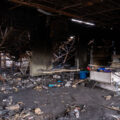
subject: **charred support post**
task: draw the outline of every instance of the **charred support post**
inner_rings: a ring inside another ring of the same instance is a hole
[[[33,35],[33,39],[36,39],[33,41],[32,48],[32,56],[30,66],[30,75],[33,76],[43,75],[43,72],[46,71],[50,70],[52,68],[51,59],[52,54],[51,51],[52,51],[50,38],[49,37],[49,28],[45,26],[42,26],[40,29],[38,28]]]
[[[2,70],[1,63],[1,51],[0,54],[0,75],[1,73],[1,68]]]
[[[47,51],[46,50],[46,46],[47,45],[43,44],[42,49],[38,47],[33,49],[33,53],[31,62],[30,67],[30,74],[31,76],[35,76],[42,75],[44,71],[47,71],[51,69],[51,63],[50,65],[51,59],[51,54]]]
[[[4,69],[6,69],[6,54],[4,52],[4,60],[3,58],[4,65]]]
[[[87,44],[83,41],[79,40],[79,46],[78,50],[79,50],[78,54],[79,60],[79,67],[82,68],[86,68],[86,67],[88,64],[88,57],[87,50],[88,52]]]
[[[80,68],[79,61],[80,63],[79,58],[79,40],[80,40],[78,35],[77,39],[76,50],[75,62],[76,61],[75,63],[77,67],[78,70]]]

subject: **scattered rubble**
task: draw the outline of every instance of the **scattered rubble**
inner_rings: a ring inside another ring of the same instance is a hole
[[[61,79],[61,76],[59,75],[53,75],[53,78],[57,79]]]
[[[38,91],[42,91],[42,86],[40,84],[38,87],[37,85],[34,89]]]
[[[105,101],[107,101],[111,99],[113,97],[110,95],[106,96],[103,97],[107,100]]]
[[[10,96],[6,99],[3,99],[2,106],[0,106],[0,120],[48,120],[46,119],[51,118],[51,115],[47,114],[44,114],[43,110],[42,112],[40,108],[31,108],[25,107],[24,103],[23,102],[13,103],[12,98],[12,96]]]
[[[87,113],[88,110],[86,105],[76,105],[68,107],[67,108],[64,114],[61,115],[54,119],[53,119],[53,115],[49,114],[47,114],[41,110],[41,106],[40,108],[37,106],[39,102],[40,101],[34,101],[35,107],[31,108],[26,107],[21,101],[16,103],[13,102],[13,98],[14,97],[10,96],[9,97],[2,100],[2,105],[0,105],[0,115],[2,120],[47,120],[50,118],[51,118],[50,120],[77,120],[81,119],[81,114],[86,113]],[[72,87],[77,89],[77,86],[80,84],[84,84],[86,83],[86,79],[84,80],[78,80],[80,79],[74,80],[72,78],[72,80],[66,75],[65,79],[64,80],[64,76],[60,74],[61,75],[55,75],[47,76],[31,77],[29,76],[25,77],[25,76],[23,77],[19,75],[20,76],[12,76],[12,78],[9,74],[7,75],[6,73],[7,78],[5,83],[0,82],[0,91],[2,94],[6,94],[9,95],[9,93],[18,92],[22,89],[31,88],[32,88],[37,91],[40,92],[44,89],[48,92],[49,89],[54,89],[54,87],[59,87],[63,88],[65,87],[67,88]],[[120,110],[120,108],[115,106],[109,107],[108,106],[105,108],[110,109],[119,112]],[[108,96],[104,96],[104,97],[106,101],[111,100],[112,96],[110,95],[106,95]],[[63,98],[61,101],[63,104],[67,104],[66,103]],[[47,105],[45,104],[44,104],[45,106]]]
[[[39,115],[43,114],[43,113],[40,108],[35,108],[35,114]]]
[[[76,88],[78,84],[85,82],[85,80],[75,80],[72,85],[73,88]]]
[[[104,107],[108,109],[109,109],[120,112],[120,107],[118,106],[109,106],[101,105]]]
[[[70,87],[72,83],[72,81],[68,81],[65,85],[65,87]]]
[[[72,76],[72,79],[69,73],[59,74],[55,74],[46,76],[32,77],[28,76],[24,76],[21,74],[17,72],[18,73],[14,73],[14,75],[10,74],[6,74],[6,80],[4,84],[1,81],[0,84],[0,92],[5,94],[14,93],[12,92],[17,92],[22,89],[31,88],[33,88],[38,91],[42,91],[42,89],[44,89],[48,90],[49,88],[56,87],[72,87],[74,86],[73,82],[74,80]],[[75,83],[75,88],[76,86],[79,83]],[[72,75],[74,74],[72,73],[71,73]],[[64,81],[61,80],[65,79],[64,80]]]
[[[41,84],[41,78],[28,77],[24,78],[21,76],[21,78],[19,74],[19,77],[10,75],[11,74],[7,74],[7,77],[5,78],[7,78],[5,83],[3,84],[4,83],[0,83],[0,92],[6,94],[14,92],[17,92],[21,89],[31,88],[36,86],[40,84]]]
[[[73,82],[73,78],[71,81],[70,76],[70,75],[66,73],[67,74],[61,75],[63,74],[57,75],[56,74],[49,76],[41,76],[37,77],[23,76],[21,74],[17,73],[13,75],[9,74],[6,74],[6,80],[4,84],[1,81],[0,84],[0,93],[4,94],[8,94],[7,95],[11,93],[18,92],[23,89],[32,88],[40,92],[44,89],[47,90],[51,88],[49,87],[72,87]],[[9,97],[2,100],[2,104],[0,107],[0,115],[2,119],[9,120],[41,120],[45,120],[45,118],[52,118],[52,120],[53,120],[52,115],[47,114],[47,115],[39,108],[26,108],[24,104],[24,103],[21,102],[13,103],[13,98],[14,97],[10,96]],[[70,114],[73,114],[75,118],[79,118],[79,110],[76,108],[74,108],[73,112]],[[64,81],[63,80],[62,82],[63,78],[65,78]],[[49,77],[49,82],[48,80]],[[61,79],[62,77],[62,81]]]
[[[120,115],[109,115],[114,118],[116,119],[114,120],[120,120]]]
[[[20,108],[19,104],[15,104],[17,105],[12,105],[5,108],[5,109],[13,111],[16,110],[14,111],[18,111]]]
[[[67,108],[63,116],[61,118],[61,116],[56,119],[59,120],[76,120],[80,119],[80,114],[81,112],[85,112],[87,108],[86,109],[86,105],[78,105],[80,106],[73,105],[75,106],[71,106]]]
[[[79,109],[81,108],[77,107],[74,109],[75,117],[78,119],[80,116]]]

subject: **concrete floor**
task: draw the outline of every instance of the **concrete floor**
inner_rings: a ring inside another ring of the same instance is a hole
[[[110,105],[116,106],[120,106],[120,96],[114,96],[114,93],[112,92],[97,88],[92,89],[90,88],[78,86],[77,88],[51,88],[48,90],[37,91],[31,88],[32,89],[27,89],[20,91],[19,92],[10,94],[10,96],[13,96],[13,101],[16,102],[23,102],[26,107],[33,108],[40,107],[42,111],[46,114],[51,114],[56,117],[63,114],[66,109],[67,106],[76,105],[86,105],[87,110],[84,112],[80,112],[80,120],[116,120],[110,115],[119,115],[119,113],[115,111],[108,109],[100,105],[112,106]],[[106,99],[103,97],[107,95],[112,95],[112,98],[108,101],[104,100]],[[1,94],[0,99],[2,99],[6,97],[5,94],[3,97]]]

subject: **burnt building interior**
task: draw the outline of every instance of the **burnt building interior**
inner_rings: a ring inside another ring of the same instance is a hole
[[[120,65],[120,1],[118,0],[56,0],[0,0],[0,120],[119,120],[120,118]]]

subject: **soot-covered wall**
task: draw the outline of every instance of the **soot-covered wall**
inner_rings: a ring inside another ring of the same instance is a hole
[[[32,55],[30,69],[30,74],[33,76],[41,75],[42,73],[43,72],[47,70],[50,70],[52,67],[51,61],[52,57],[52,44],[50,36],[49,38],[50,30],[49,25],[47,25],[46,20],[46,18],[44,18],[41,22],[41,24],[34,29],[34,32],[33,30],[31,34],[32,44],[31,42],[32,46],[31,44],[32,48]]]

